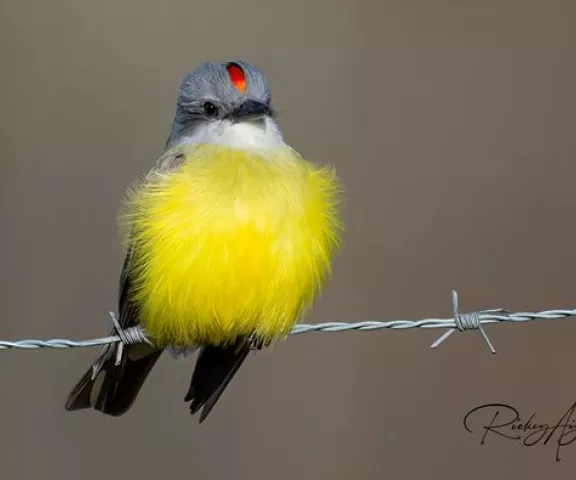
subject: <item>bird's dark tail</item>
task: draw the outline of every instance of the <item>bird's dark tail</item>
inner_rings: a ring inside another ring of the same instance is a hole
[[[137,344],[133,345],[125,345],[120,365],[115,365],[118,345],[106,346],[93,365],[78,382],[69,395],[65,408],[70,411],[91,408],[108,415],[119,416],[125,413],[132,406],[148,375],[163,352],[146,344]]]
[[[232,344],[225,346],[204,346],[200,351],[192,377],[189,389],[184,402],[190,402],[190,409],[192,416],[202,409],[199,419],[200,424],[204,421],[213,409],[220,397],[244,362],[254,345],[252,338],[243,338]]]

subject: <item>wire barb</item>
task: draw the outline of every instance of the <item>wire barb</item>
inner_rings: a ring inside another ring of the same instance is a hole
[[[480,312],[460,313],[459,310],[458,292],[456,290],[452,290],[453,306],[453,311],[455,327],[450,329],[439,337],[429,348],[436,348],[455,332],[458,331],[462,332],[470,330],[479,330],[492,354],[497,353],[487,334],[482,326],[482,314],[491,313],[506,313],[506,311],[502,309],[487,310]]]
[[[147,345],[153,346],[152,342],[147,337],[144,330],[140,325],[123,329],[118,320],[117,315],[113,312],[109,312],[114,327],[114,331],[120,340],[116,353],[116,358],[115,365],[119,366],[121,362],[124,351],[124,346],[126,345],[146,343]]]
[[[114,344],[118,344],[116,352],[115,366],[119,366],[122,360],[125,345],[138,344],[145,343],[154,346],[147,337],[145,330],[140,326],[131,327],[123,329],[118,320],[117,315],[113,312],[108,312],[113,325],[110,335],[115,335],[101,340],[102,349],[96,360],[92,366],[92,380],[94,380],[102,368]],[[85,346],[80,344],[71,346]]]

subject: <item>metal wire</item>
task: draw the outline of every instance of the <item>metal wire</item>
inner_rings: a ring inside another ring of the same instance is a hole
[[[386,329],[401,330],[414,328],[435,329],[449,329],[441,337],[432,344],[430,348],[436,348],[453,333],[457,331],[480,330],[491,352],[497,353],[483,328],[484,325],[496,323],[520,323],[538,320],[553,320],[576,316],[576,309],[559,309],[536,312],[523,312],[511,313],[502,309],[494,309],[462,314],[458,310],[458,293],[453,291],[454,318],[428,318],[419,320],[367,321],[353,323],[335,322],[330,322],[315,324],[299,324],[292,329],[291,335],[319,332],[370,331]],[[65,339],[38,340],[32,339],[16,341],[0,341],[0,350],[19,349],[29,350],[44,348],[60,349],[81,348],[110,345],[118,343],[123,345],[139,343],[152,343],[143,327],[132,327],[128,329],[121,329],[114,313],[110,313],[114,327],[113,334],[106,337],[76,341]]]

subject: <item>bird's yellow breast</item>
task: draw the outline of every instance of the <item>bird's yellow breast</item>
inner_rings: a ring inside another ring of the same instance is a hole
[[[238,336],[254,333],[267,340],[274,340],[286,335],[313,301],[329,275],[332,256],[338,244],[341,225],[338,211],[340,184],[333,169],[313,166],[288,147],[258,152],[211,145],[187,146],[183,152],[186,158],[180,167],[168,173],[154,172],[128,196],[125,218],[132,233],[129,240],[134,249],[131,271],[135,299],[139,302],[141,321],[158,345],[220,344],[232,341]]]

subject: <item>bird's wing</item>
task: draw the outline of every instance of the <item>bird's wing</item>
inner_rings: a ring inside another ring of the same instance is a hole
[[[151,370],[164,350],[145,344],[125,345],[120,364],[116,366],[118,349],[118,344],[105,346],[91,367],[78,382],[69,395],[65,408],[69,410],[76,410],[88,408],[93,408],[107,414],[117,416],[123,414],[131,407]],[[119,286],[118,323],[123,330],[140,324],[138,304],[133,300],[132,281],[130,274],[133,251],[137,246],[129,244],[121,272]],[[184,158],[182,151],[177,148],[165,152],[158,160],[152,170],[169,171],[180,166]],[[113,328],[111,335],[115,333]]]

